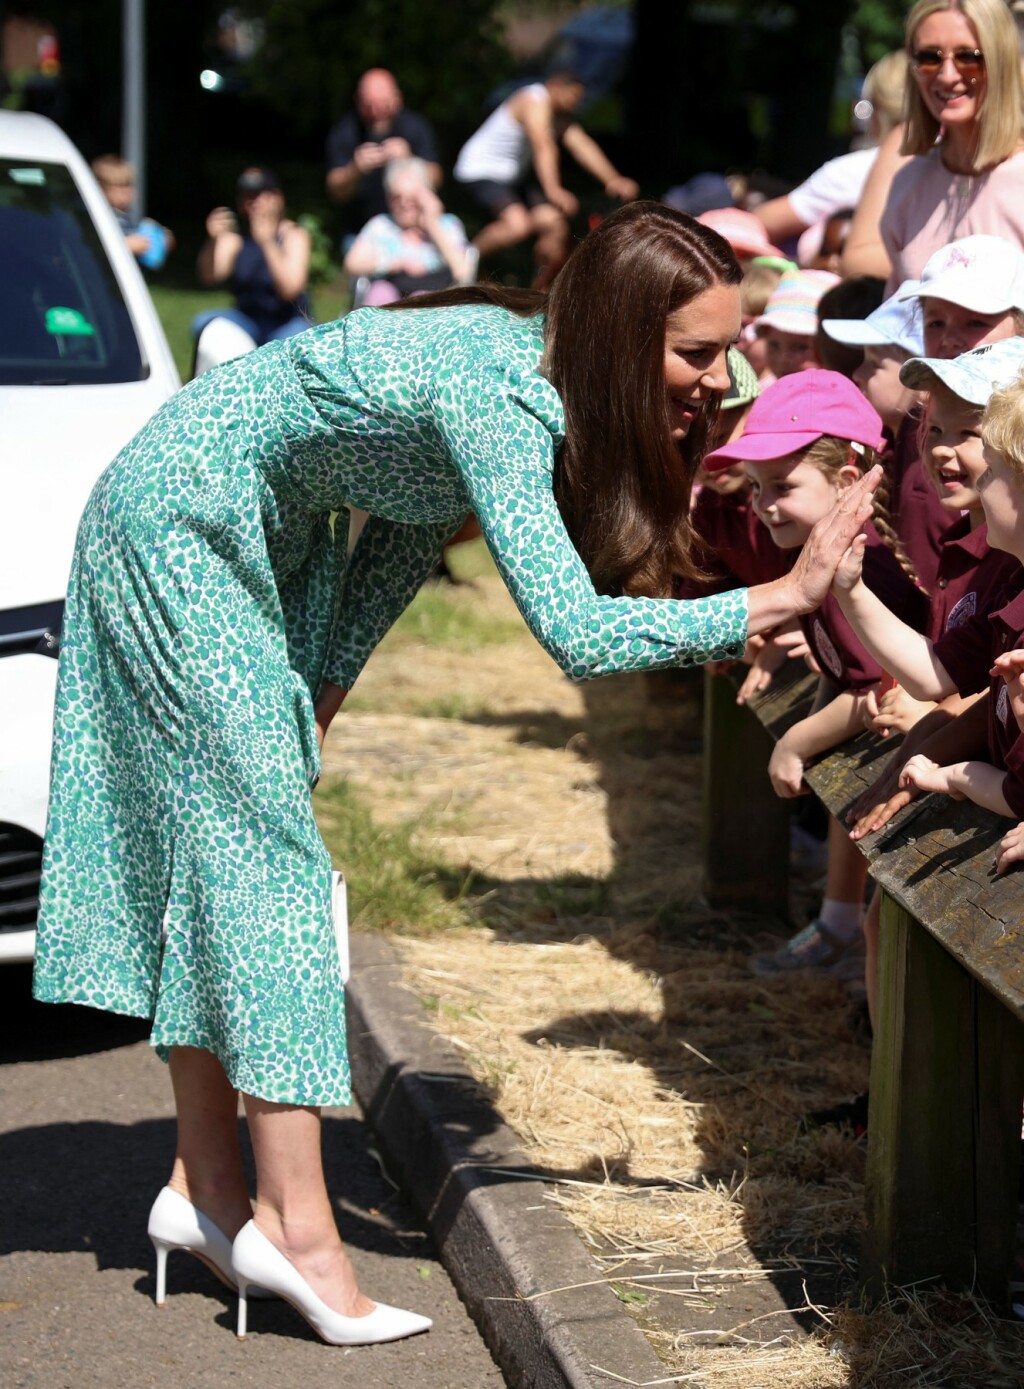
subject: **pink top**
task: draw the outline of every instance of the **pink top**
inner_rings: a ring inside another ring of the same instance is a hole
[[[939,147],[913,159],[895,174],[880,225],[882,239],[893,266],[890,287],[895,287],[906,278],[918,278],[931,254],[940,248],[964,236],[980,233],[999,235],[1024,250],[1024,152],[1019,152],[987,172],[977,175],[952,174],[941,161]]]

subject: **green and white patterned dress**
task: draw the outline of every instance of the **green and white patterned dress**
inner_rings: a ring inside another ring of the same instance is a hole
[[[320,772],[312,700],[324,678],[350,688],[372,649],[430,572],[444,542],[472,510],[505,581],[532,631],[572,679],[738,656],[746,639],[745,591],[689,602],[598,597],[559,519],[550,479],[564,424],[560,398],[538,371],[542,325],[493,306],[398,312],[367,310],[264,348],[197,379],[169,401],[102,475],[82,518],[69,587],[59,673],[50,810],[42,880],[35,996],[154,1018],[153,1045],[201,1047],[217,1055],[236,1088],[275,1102],[340,1105],[349,1099],[343,996],[330,910],[330,863],[314,821],[309,790]],[[350,505],[371,513],[350,561],[329,517]]]

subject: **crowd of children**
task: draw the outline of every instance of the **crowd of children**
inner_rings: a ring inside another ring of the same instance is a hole
[[[878,459],[885,468],[872,522],[843,564],[828,599],[793,630],[750,644],[740,702],[765,687],[785,660],[802,655],[821,676],[813,712],[788,730],[776,745],[768,769],[776,793],[787,798],[805,794],[807,763],[867,728],[898,743],[884,772],[842,823],[829,822],[824,899],[815,920],[780,948],[750,962],[759,975],[807,968],[835,977],[874,1008],[879,903],[857,842],[883,826],[910,799],[929,792],[971,800],[1013,822],[996,855],[1002,873],[1024,856],[1024,253],[999,237],[977,235],[958,240],[934,254],[921,273],[866,316],[814,317],[830,278],[822,272],[786,272],[777,280],[742,347],[776,340],[760,381],[750,363],[729,363],[735,403],[724,411],[720,442],[705,458],[692,511],[705,547],[706,583],[686,585],[685,595],[776,578],[847,487]],[[848,373],[818,366],[817,341],[834,341],[861,357]],[[865,1122],[865,1096],[825,1116]]]

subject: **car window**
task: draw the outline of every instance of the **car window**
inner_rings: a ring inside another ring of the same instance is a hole
[[[68,168],[62,164],[0,158],[0,384],[98,384],[139,380],[148,374],[128,309],[95,227]]]

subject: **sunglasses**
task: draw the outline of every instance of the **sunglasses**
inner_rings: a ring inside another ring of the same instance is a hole
[[[911,62],[917,72],[933,75],[941,70],[947,57],[951,58],[958,73],[963,77],[978,76],[985,68],[985,58],[983,53],[978,49],[960,48],[948,51],[936,47],[919,49],[911,54]]]

